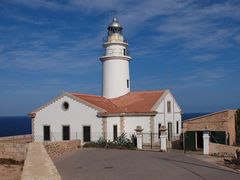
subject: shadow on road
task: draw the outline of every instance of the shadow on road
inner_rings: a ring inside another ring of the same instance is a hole
[[[232,173],[240,175],[238,172],[233,172],[235,171],[228,170],[221,168],[211,167],[213,166],[202,165],[198,163],[186,162],[188,161],[175,160],[167,158],[160,158],[158,157],[156,158],[166,161],[176,162],[173,164],[177,164],[176,165],[185,169],[189,171],[190,171],[190,172],[195,174],[195,172],[194,172],[189,169],[185,167],[181,166],[178,164],[177,163],[187,164],[196,166],[201,167],[203,167],[216,170],[221,171],[229,172]]]

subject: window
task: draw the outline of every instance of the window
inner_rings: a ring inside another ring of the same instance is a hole
[[[127,80],[127,88],[129,88],[129,80]]]
[[[167,112],[170,113],[171,113],[171,101],[167,101]]]
[[[50,126],[48,125],[44,125],[43,128],[44,138],[43,136],[44,140],[45,141],[50,141]]]
[[[176,132],[178,135],[179,131],[179,121],[177,121],[176,124]]]
[[[125,56],[126,54],[126,49],[124,47],[123,52]]]
[[[161,123],[159,123],[158,126],[158,138],[160,138],[161,134],[160,127],[161,129]]]
[[[65,102],[62,103],[62,107],[64,111],[65,109],[65,111],[69,109],[69,103],[65,101]]]
[[[63,126],[62,127],[62,139],[65,140],[70,140],[70,126],[69,125],[65,125]]]
[[[91,140],[91,127],[89,126],[83,126],[83,141],[86,142],[90,142]]]
[[[115,141],[117,138],[117,125],[113,125],[113,140]]]

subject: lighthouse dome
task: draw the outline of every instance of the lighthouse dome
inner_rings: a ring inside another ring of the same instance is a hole
[[[115,34],[115,33],[122,34],[122,27],[119,22],[118,22],[116,17],[114,17],[112,21],[109,25],[107,29],[108,29],[108,35]]]
[[[116,17],[115,16],[110,24],[109,24],[108,28],[113,27],[115,27],[122,28],[119,22],[118,22]]]

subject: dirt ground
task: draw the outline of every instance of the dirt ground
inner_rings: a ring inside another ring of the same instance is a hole
[[[240,165],[236,165],[227,163],[224,162],[224,158],[225,159],[231,160],[233,158],[229,157],[223,157],[209,156],[196,154],[192,153],[194,154],[190,154],[187,156],[191,156],[196,158],[197,159],[210,163],[215,164],[222,167],[227,167],[225,168],[231,169],[237,172],[240,172]]]
[[[23,165],[10,165],[6,164],[4,165],[0,165],[0,180],[20,180],[21,178],[22,169]]]
[[[0,156],[0,180],[20,180],[21,178],[22,171],[23,165],[23,161],[18,161],[13,158],[16,156],[11,157],[7,157],[7,160],[5,156]],[[0,137],[0,143],[5,144],[25,144],[31,142],[32,142],[32,136],[30,135],[22,135],[18,136],[2,137]],[[3,146],[2,151],[6,151]],[[22,155],[22,152],[18,152],[21,153]],[[13,152],[15,152],[14,150]],[[9,156],[8,154],[7,156]],[[8,159],[9,158],[11,159]]]

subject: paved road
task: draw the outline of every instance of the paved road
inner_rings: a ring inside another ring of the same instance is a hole
[[[220,168],[218,166],[204,162],[182,154],[176,153],[147,152],[138,151],[118,150],[91,149],[83,150],[79,150],[73,153],[63,157],[54,162],[63,180],[153,180],[158,179],[165,180],[174,179],[193,180],[197,179],[232,180],[240,180],[240,174],[232,171]]]

